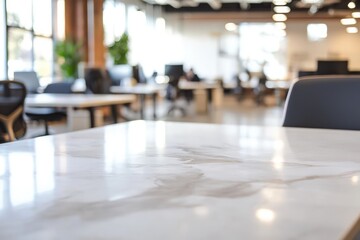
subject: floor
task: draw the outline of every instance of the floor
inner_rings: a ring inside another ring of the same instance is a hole
[[[185,116],[176,111],[168,115],[167,111],[170,105],[167,101],[163,100],[160,101],[157,111],[158,115],[158,120],[184,122],[194,122],[224,124],[258,125],[275,126],[281,126],[283,110],[283,106],[276,106],[274,98],[271,95],[264,99],[265,104],[257,105],[252,96],[247,96],[238,101],[235,95],[225,95],[222,109],[210,108],[210,111],[206,114],[196,114],[194,103],[189,104],[185,101],[179,101],[178,104],[186,108],[187,112]],[[28,122],[28,131],[24,138],[30,138],[44,134],[44,128],[43,124],[34,122]],[[50,124],[50,130],[52,134],[55,134],[67,132],[66,124],[64,121]],[[134,106],[135,111],[130,111],[127,109],[122,109],[121,112],[131,120],[139,120],[139,115],[136,111],[136,106]],[[152,120],[152,114],[151,101],[149,100],[145,115],[146,120]],[[105,124],[110,124],[111,120],[105,120]],[[119,122],[124,122],[125,120],[119,118]]]

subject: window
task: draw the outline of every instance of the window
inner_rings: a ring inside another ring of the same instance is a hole
[[[64,40],[65,38],[65,1],[63,0],[57,0],[56,11],[56,39],[60,40]]]
[[[173,55],[170,53],[166,53],[163,51],[164,45],[168,43],[165,39],[165,28],[166,26],[165,19],[161,18],[162,12],[161,7],[134,3],[129,3],[132,1],[126,1],[126,3],[115,0],[104,0],[103,9],[104,44],[107,46],[111,45],[115,40],[119,39],[124,32],[127,31],[129,36],[130,42],[129,62],[133,65],[138,64],[142,65],[145,75],[150,76],[154,70],[163,71],[166,54]],[[110,67],[113,65],[113,61],[108,53],[106,60],[106,65]],[[156,34],[152,33],[156,30]]]
[[[107,0],[104,2],[103,13],[104,35],[104,40],[105,46],[109,46],[110,45],[116,40],[120,38],[123,32],[125,32],[126,24],[126,9],[125,4],[117,1],[111,0]]]
[[[18,28],[9,28],[8,33],[8,72],[11,79],[13,76],[13,72],[22,70],[29,71],[32,69],[32,36],[30,31],[25,30]]]
[[[319,41],[325,39],[327,36],[327,25],[325,24],[308,24],[307,27],[307,32],[308,40],[311,41]]]
[[[0,6],[0,49],[6,49],[6,28],[5,9],[5,2],[3,1],[1,1]],[[7,78],[6,69],[6,51],[0,51],[0,79],[5,79]]]
[[[286,32],[273,23],[242,23],[240,26],[240,36],[239,55],[243,66],[250,72],[261,72],[263,71],[270,80],[274,80],[285,79],[287,75],[286,52]]]
[[[53,40],[52,1],[48,0],[29,0],[25,1],[21,0],[6,0],[7,21],[7,44],[8,50],[7,63],[7,67],[8,76],[12,79],[14,71],[28,71],[32,70],[36,71],[40,78],[44,77],[51,78],[53,71]]]
[[[127,16],[126,9],[126,4],[113,0],[105,0],[103,6],[103,16],[104,38],[104,46],[110,46],[115,41],[119,39],[126,29],[126,20],[127,22],[126,14]],[[112,65],[113,61],[108,53],[106,59],[107,65]]]
[[[132,64],[143,63],[146,55],[147,57],[146,44],[143,39],[149,39],[149,36],[147,26],[147,22],[146,15],[144,10],[140,10],[137,6],[129,6],[128,11],[128,22],[130,43],[131,53],[131,60]]]

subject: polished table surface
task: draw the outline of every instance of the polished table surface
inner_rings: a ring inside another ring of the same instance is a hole
[[[346,236],[359,218],[360,208],[360,131],[348,131],[206,124],[134,121],[65,134],[37,138],[0,145],[0,239],[340,239]]]

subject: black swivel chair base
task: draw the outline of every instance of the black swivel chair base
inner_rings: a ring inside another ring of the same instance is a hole
[[[50,135],[48,121],[44,121],[45,131],[46,132],[42,135],[39,136],[43,136]]]
[[[33,135],[30,137],[32,138],[46,136],[54,134],[54,132],[50,131],[49,126],[49,122],[47,121],[41,121],[45,123],[44,124],[45,132],[41,134],[42,133]],[[39,120],[38,122],[40,122]]]
[[[44,122],[45,132],[44,134],[38,135],[39,136],[44,136],[49,135],[51,134],[49,130],[49,122],[54,121],[58,121],[62,120],[66,117],[66,113],[62,111],[57,110],[53,108],[28,108],[25,112],[26,116],[31,120],[33,121]],[[36,137],[38,136],[33,136]]]
[[[177,110],[179,110],[183,116],[186,116],[186,110],[184,108],[177,106],[171,106],[170,109],[169,109],[167,114],[169,115]]]

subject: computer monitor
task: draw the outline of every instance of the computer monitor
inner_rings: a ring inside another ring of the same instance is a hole
[[[133,67],[130,65],[125,64],[123,65],[118,65],[112,66],[112,67],[107,69],[109,76],[112,82],[112,85],[118,86],[121,85],[125,85],[125,82],[130,81],[133,76]]]
[[[177,80],[184,75],[183,65],[182,64],[174,65],[166,64],[165,67],[165,75],[169,77],[171,79]]]
[[[323,75],[332,74],[348,74],[348,60],[318,60],[317,63],[317,74]]]

